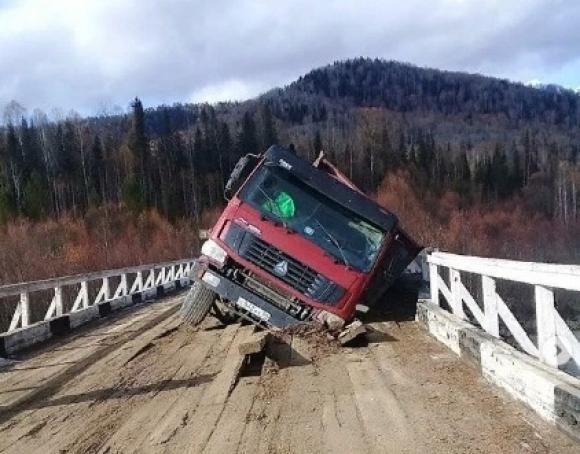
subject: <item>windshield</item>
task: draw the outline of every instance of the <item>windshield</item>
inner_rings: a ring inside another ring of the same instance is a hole
[[[380,250],[384,236],[383,232],[350,211],[304,184],[290,173],[278,166],[263,166],[256,173],[240,193],[240,198],[260,211],[265,217],[283,224],[288,228],[316,244],[339,261],[358,270],[366,272],[370,270]]]

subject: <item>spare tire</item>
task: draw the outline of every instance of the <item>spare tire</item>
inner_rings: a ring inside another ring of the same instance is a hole
[[[208,313],[216,297],[216,294],[201,283],[197,281],[195,281],[185,298],[180,309],[180,313],[184,321],[194,326],[200,324]]]

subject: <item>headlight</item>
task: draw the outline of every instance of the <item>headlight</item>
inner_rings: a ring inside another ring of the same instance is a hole
[[[201,249],[201,253],[206,256],[214,262],[220,265],[224,264],[227,257],[226,251],[213,240],[209,239],[209,240],[205,241]]]

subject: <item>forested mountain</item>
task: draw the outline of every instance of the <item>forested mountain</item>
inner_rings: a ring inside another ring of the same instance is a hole
[[[169,219],[199,219],[202,212],[222,202],[223,183],[238,157],[248,152],[259,152],[273,143],[294,144],[300,152],[312,158],[322,149],[363,189],[375,192],[386,176],[402,173],[420,199],[429,194],[440,198],[451,192],[458,195],[458,207],[491,206],[512,199],[535,215],[565,225],[577,224],[580,174],[580,95],[557,86],[535,88],[491,77],[421,68],[402,63],[360,58],[336,63],[310,72],[285,88],[275,89],[247,102],[211,105],[182,104],[144,109],[140,99],[133,99],[131,113],[85,118],[72,114],[56,121],[36,109],[31,115],[14,102],[7,106],[0,136],[0,224],[20,216],[36,219],[55,217],[67,213],[79,217],[91,207],[122,204],[136,214],[152,207]]]

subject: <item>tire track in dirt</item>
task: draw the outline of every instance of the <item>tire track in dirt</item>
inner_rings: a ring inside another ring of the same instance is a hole
[[[217,372],[213,362],[221,356],[220,348],[232,339],[237,327],[229,327],[223,330],[199,331],[190,341],[190,348],[186,348],[172,361],[182,365],[175,376],[184,379],[191,378],[199,380],[173,392],[167,392],[167,397],[156,396],[136,409],[129,419],[120,427],[101,449],[100,452],[121,452],[125,453],[138,452],[163,452],[172,440],[183,427],[187,426],[197,406],[198,401]],[[160,394],[165,391],[162,387]]]
[[[171,305],[175,301],[169,300],[162,303],[146,304],[131,308],[101,320],[95,321],[62,338],[55,338],[44,345],[21,355],[22,362],[18,361],[7,368],[0,369],[0,387],[6,393],[14,394],[18,388],[32,388],[36,384],[48,380],[55,374],[65,369],[69,364],[73,364],[95,350],[111,343],[122,335],[126,335],[134,331],[144,321],[163,310],[164,306]],[[5,405],[10,401],[10,397],[0,396],[1,401]]]
[[[163,331],[168,323],[172,323],[170,317],[174,310],[171,306],[160,313],[149,314],[149,319],[154,316],[152,320],[145,320],[143,326],[138,326],[128,337],[137,339],[133,342],[123,342],[128,338],[124,336],[119,338],[112,344],[107,345],[106,350],[110,350],[113,345],[118,347],[103,357],[101,348],[99,356],[100,360],[92,364],[75,376],[70,375],[65,388],[63,385],[54,395],[38,400],[28,402],[27,408],[23,410],[10,421],[10,429],[5,432],[0,440],[0,449],[6,449],[14,443],[27,437],[30,428],[48,421],[43,432],[51,431],[51,441],[62,432],[66,435],[75,432],[75,423],[80,412],[79,406],[91,412],[91,408],[100,400],[124,389],[122,382],[113,381],[120,369],[118,364],[110,367],[116,358],[119,364],[126,362],[127,357],[134,354],[130,347],[140,348],[139,334],[146,336],[148,341]],[[102,389],[105,385],[109,385],[109,389]],[[162,323],[158,324],[162,318],[166,318]],[[152,329],[152,324],[157,326]],[[42,393],[47,393],[45,388]]]
[[[126,343],[140,336],[141,334],[150,330],[176,312],[178,306],[174,306],[162,312],[162,313],[150,320],[139,329],[131,333],[121,337],[105,347],[96,351],[52,377],[43,383],[41,387],[28,393],[14,401],[8,406],[4,406],[0,407],[0,424],[14,417],[29,407],[36,401],[41,401],[54,394],[64,387],[67,383],[73,379],[81,372],[88,367],[121,347]]]

